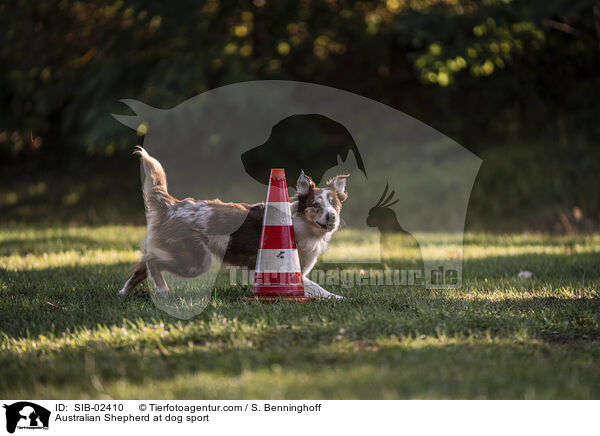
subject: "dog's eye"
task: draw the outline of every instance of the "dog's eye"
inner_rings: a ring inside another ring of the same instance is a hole
[[[313,208],[318,209],[320,208],[320,205],[318,203],[314,203],[313,206]]]

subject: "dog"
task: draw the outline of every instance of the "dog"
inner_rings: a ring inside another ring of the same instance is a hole
[[[251,269],[255,267],[265,208],[265,204],[225,203],[219,200],[196,200],[189,198],[177,200],[168,193],[166,175],[162,165],[139,146],[134,151],[141,159],[145,175],[142,189],[147,221],[147,235],[142,244],[142,258],[135,266],[132,274],[118,294],[128,296],[148,275],[160,293],[167,293],[169,288],[161,273],[165,271],[184,277],[195,277],[209,270],[215,257],[220,258],[227,264],[246,267]],[[332,236],[339,228],[342,203],[348,198],[345,191],[347,175],[339,175],[329,180],[324,188],[318,188],[302,170],[296,185],[297,193],[290,200],[293,224],[299,256],[305,296],[321,299],[343,298],[327,291],[307,277],[320,256],[325,252]]]

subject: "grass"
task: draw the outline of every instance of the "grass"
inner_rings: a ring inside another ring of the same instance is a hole
[[[0,231],[0,396],[4,398],[394,398],[600,399],[600,235],[575,236],[466,234],[462,290],[428,290],[412,287],[333,287],[334,291],[349,297],[342,301],[299,304],[260,304],[243,302],[241,297],[250,294],[247,288],[220,281],[205,310],[190,321],[176,319],[156,308],[149,297],[119,298],[116,294],[139,255],[136,244],[143,237],[144,227],[60,228],[11,227]],[[388,266],[414,260],[418,252],[394,244],[385,251]],[[344,230],[335,239],[338,250],[353,251],[360,236]],[[534,272],[529,280],[517,278],[520,269]],[[437,250],[452,249],[441,244]]]

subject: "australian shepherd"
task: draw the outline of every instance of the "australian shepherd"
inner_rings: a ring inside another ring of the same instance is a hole
[[[265,204],[225,203],[217,199],[213,200],[176,199],[168,193],[166,175],[162,165],[141,147],[137,147],[135,152],[141,158],[145,175],[143,186],[143,196],[146,210],[147,234],[142,244],[143,257],[135,266],[132,274],[119,293],[128,296],[137,285],[149,275],[159,292],[168,293],[168,285],[161,274],[165,271],[184,277],[195,277],[209,270],[216,257],[231,265],[244,266],[250,269],[255,267],[265,208]],[[296,195],[290,199],[293,224],[306,296],[318,298],[342,298],[327,291],[307,277],[320,256],[326,251],[329,240],[340,225],[341,204],[348,197],[345,191],[347,175],[339,175],[327,182],[325,188],[317,188],[311,178],[301,172],[296,185]]]

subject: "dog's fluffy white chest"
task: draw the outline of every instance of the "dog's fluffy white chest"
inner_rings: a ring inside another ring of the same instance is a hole
[[[327,249],[328,243],[332,236],[332,232],[324,233],[321,232],[317,233],[307,223],[300,219],[293,219],[293,224],[302,272],[310,271],[320,256],[324,254]]]

